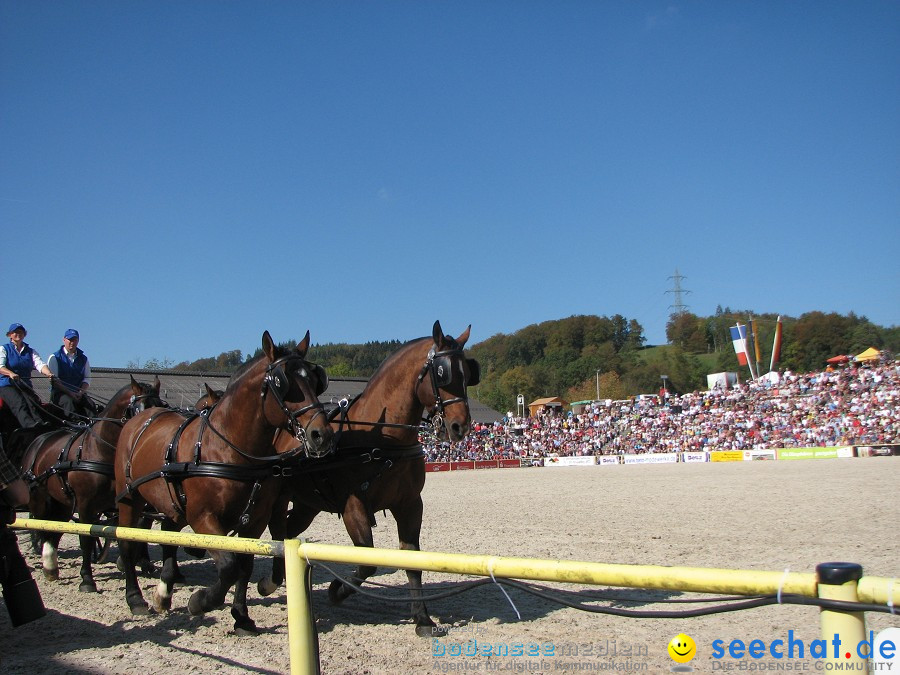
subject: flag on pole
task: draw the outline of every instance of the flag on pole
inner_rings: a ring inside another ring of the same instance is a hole
[[[745,366],[749,365],[747,354],[746,335],[746,327],[736,323],[736,326],[730,328],[734,348],[737,359],[740,365]]]
[[[779,363],[782,340],[782,323],[781,318],[779,315],[776,324],[772,353],[770,364],[770,372],[774,370],[776,364]]]
[[[758,336],[758,321],[754,320],[749,321],[751,327],[750,338],[753,345],[753,350],[755,354],[755,360],[758,371],[760,368],[761,359],[760,346]]]

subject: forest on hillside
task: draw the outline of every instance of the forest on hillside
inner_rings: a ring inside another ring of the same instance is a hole
[[[746,324],[751,317],[755,323],[763,373],[768,371],[777,316],[719,307],[712,316],[703,317],[687,312],[671,315],[666,327],[667,345],[648,348],[641,324],[618,314],[611,317],[591,315],[574,316],[527,326],[512,334],[499,334],[468,347],[467,354],[481,362],[482,381],[470,395],[499,411],[516,410],[516,396],[523,395],[527,403],[539,397],[559,396],[568,401],[602,398],[622,399],[636,394],[657,392],[665,374],[668,388],[680,392],[704,389],[709,372],[738,371],[742,380],[749,376],[746,367],[739,367],[729,329],[737,323]],[[795,318],[782,315],[783,332],[781,357],[776,369],[804,372],[824,369],[828,358],[841,354],[856,354],[870,347],[900,353],[900,327],[882,327],[852,313],[844,315],[814,311]],[[329,343],[310,347],[309,358],[325,367],[332,377],[369,377],[383,360],[403,344],[398,340],[360,344]],[[214,357],[174,365],[173,370],[215,372],[231,372],[246,359],[237,349]],[[156,367],[170,367],[169,363],[156,363]]]

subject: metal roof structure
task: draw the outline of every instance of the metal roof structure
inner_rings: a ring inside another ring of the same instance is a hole
[[[92,366],[89,395],[103,405],[123,387],[129,384],[131,375],[139,382],[153,383],[155,377],[159,377],[161,385],[160,395],[169,405],[186,409],[192,407],[205,392],[204,384],[208,384],[214,390],[224,390],[231,376],[229,373],[207,373],[196,371],[184,371],[100,368]],[[361,393],[369,380],[365,378],[330,378],[328,389],[318,398],[325,404],[336,404],[343,398],[353,399]],[[502,419],[501,414],[470,397],[469,404],[472,420],[479,423],[489,423]],[[49,398],[49,380],[35,375],[32,380],[36,390],[46,402]]]

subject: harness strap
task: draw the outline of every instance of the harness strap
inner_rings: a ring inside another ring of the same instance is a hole
[[[331,471],[337,469],[375,462],[391,462],[415,459],[426,456],[420,443],[415,445],[399,448],[340,448],[337,453],[326,458],[316,459],[304,459],[299,461],[296,466],[297,473],[313,473],[323,471]],[[282,472],[286,475],[290,474]]]
[[[47,474],[64,474],[73,471],[83,471],[101,474],[110,477],[114,477],[114,465],[110,463],[102,462],[94,460],[81,460],[76,460],[57,462],[48,470]]]
[[[137,479],[130,483],[123,492],[116,496],[116,502],[122,501],[140,486],[155,479],[163,478],[169,481],[180,481],[192,477],[202,477],[226,479],[244,482],[258,482],[270,477],[280,475],[274,466],[254,467],[246,465],[204,461],[199,464],[191,462],[179,462],[167,463],[160,469]]]

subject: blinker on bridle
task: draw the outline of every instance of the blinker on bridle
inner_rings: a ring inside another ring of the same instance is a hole
[[[270,391],[287,419],[287,429],[305,448],[309,456],[318,456],[312,449],[307,440],[306,429],[319,414],[325,415],[324,407],[317,397],[327,388],[327,375],[322,367],[316,364],[311,364],[298,355],[290,354],[276,360],[267,366],[261,387],[261,397],[265,400],[266,394]],[[308,379],[310,370],[317,375],[318,385],[311,403],[297,410],[292,410],[286,405],[285,397],[290,389],[290,381],[283,365],[291,361],[300,361],[304,370],[303,376]],[[302,425],[299,418],[312,409],[318,409],[309,421],[306,426]]]
[[[437,430],[443,426],[444,411],[446,407],[452,404],[461,402],[468,405],[467,390],[468,383],[464,382],[463,395],[446,400],[441,397],[440,389],[451,384],[453,380],[453,362],[451,357],[464,355],[463,350],[457,347],[437,352],[433,346],[428,352],[427,359],[417,378],[416,388],[429,372],[435,404],[429,412],[428,419]],[[477,379],[473,376],[471,385],[478,384]],[[478,364],[473,359],[469,359],[474,364]]]

